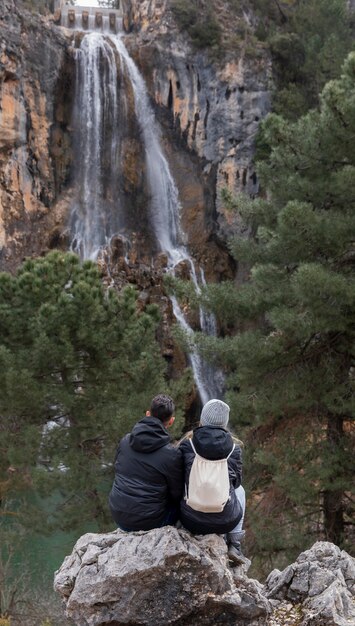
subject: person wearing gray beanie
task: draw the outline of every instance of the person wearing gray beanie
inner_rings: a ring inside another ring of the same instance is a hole
[[[218,399],[212,399],[205,404],[202,410],[200,418],[200,422],[202,426],[208,425],[217,426],[223,428],[227,428],[227,426],[229,419],[230,408],[228,404]]]
[[[231,561],[237,564],[250,565],[250,561],[244,556],[241,550],[241,541],[245,533],[242,529],[245,509],[245,492],[241,484],[242,476],[242,455],[240,446],[234,442],[228,428],[230,409],[228,404],[218,399],[211,399],[203,406],[200,417],[200,425],[193,431],[191,440],[188,435],[182,440],[180,447],[183,457],[185,477],[185,496],[180,505],[180,519],[184,527],[194,534],[204,534],[215,533],[225,535],[228,548],[228,555]],[[204,460],[211,461],[226,460],[228,468],[230,495],[221,512],[208,512],[203,507],[196,509],[193,505],[189,506],[189,480],[192,467],[196,455]]]

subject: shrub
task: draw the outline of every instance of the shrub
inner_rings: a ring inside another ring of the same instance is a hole
[[[172,10],[179,27],[183,30],[187,30],[190,26],[196,22],[197,18],[197,7],[193,3],[188,0],[174,0],[172,6]]]
[[[197,23],[189,29],[189,33],[195,46],[198,48],[212,47],[220,43],[221,35],[221,31],[219,26],[217,22],[211,16],[206,20],[201,23]]]
[[[219,44],[221,39],[221,30],[219,25],[213,15],[211,10],[207,7],[200,7],[197,0],[173,0],[172,6],[172,10],[178,25],[181,30],[187,32],[190,36],[195,47],[200,48],[204,48],[213,47]]]

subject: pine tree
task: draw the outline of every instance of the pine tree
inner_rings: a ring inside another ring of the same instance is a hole
[[[250,445],[246,455],[250,460],[247,472],[250,490],[249,521],[253,527],[256,553],[282,552],[294,548],[295,552],[319,536],[343,546],[351,535],[353,503],[351,492],[353,463],[352,436],[354,432],[355,400],[355,128],[355,54],[351,53],[344,66],[342,77],[327,84],[322,94],[320,110],[310,112],[293,124],[272,113],[264,122],[264,133],[271,156],[258,167],[262,187],[267,190],[267,199],[250,200],[225,196],[228,207],[240,212],[249,227],[250,239],[238,238],[231,242],[231,250],[237,262],[250,267],[250,279],[242,287],[227,283],[212,286],[205,294],[205,304],[216,311],[225,338],[217,340],[199,339],[206,356],[218,360],[228,371],[228,397],[238,432],[247,432]]]
[[[23,525],[44,530],[58,523],[61,528],[74,528],[94,521],[99,528],[112,527],[107,504],[107,496],[112,478],[112,463],[119,438],[142,416],[153,395],[166,388],[164,377],[165,367],[155,335],[158,318],[158,312],[153,306],[142,313],[137,311],[135,290],[129,287],[120,294],[104,289],[97,267],[91,261],[81,265],[76,255],[53,252],[44,258],[26,261],[15,276],[5,273],[0,274],[0,514],[3,520],[15,516]]]

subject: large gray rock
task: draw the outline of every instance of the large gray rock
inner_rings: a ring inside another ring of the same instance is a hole
[[[265,594],[271,599],[286,600],[295,605],[301,605],[303,617],[298,623],[302,626],[351,626],[355,624],[355,559],[331,543],[327,542],[316,542],[312,548],[300,554],[296,561],[281,572],[275,569],[268,577],[265,588]]]
[[[240,626],[264,626],[272,605],[262,594],[262,584],[246,577],[241,569],[232,571],[227,565],[227,551],[225,542],[220,536],[192,537],[188,532],[171,527],[146,532],[126,533],[118,530],[108,534],[87,534],[81,537],[55,576],[55,589],[64,599],[67,614],[77,626],[100,626],[137,625],[156,626],[168,624],[177,624],[181,626],[201,625],[236,624]]]
[[[221,536],[192,537],[188,531],[168,527],[147,532],[127,533],[118,530],[108,534],[87,534],[81,537],[55,576],[55,588],[63,597],[67,614],[77,626],[161,626],[167,624],[182,626],[222,626],[355,626],[355,559],[331,543],[319,542],[299,556],[295,562],[283,571],[275,570],[270,574],[264,588],[258,581],[248,578],[243,568],[229,569],[226,544]]]

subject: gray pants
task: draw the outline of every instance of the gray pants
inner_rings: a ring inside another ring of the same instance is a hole
[[[235,493],[241,505],[242,511],[242,516],[240,520],[236,526],[231,532],[232,533],[238,533],[242,532],[242,530],[244,519],[245,514],[246,502],[245,491],[242,485],[240,485],[236,490],[235,488]]]

